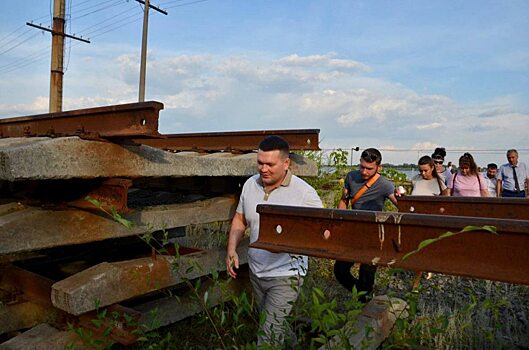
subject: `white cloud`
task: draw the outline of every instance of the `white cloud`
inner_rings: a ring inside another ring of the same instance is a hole
[[[49,107],[49,100],[47,97],[39,96],[32,101],[26,104],[0,104],[0,114],[5,115],[22,116],[26,115],[37,114],[48,113]]]
[[[441,95],[421,94],[395,82],[370,76],[363,63],[337,57],[333,54],[312,55],[304,56],[293,54],[275,59],[265,59],[261,57],[200,55],[174,55],[151,58],[147,73],[147,100],[157,100],[165,104],[165,110],[161,111],[160,128],[163,133],[213,131],[306,128],[319,128],[323,147],[340,147],[346,150],[356,146],[385,148],[388,153],[386,160],[398,154],[399,149],[414,149],[409,160],[418,156],[419,150],[432,149],[439,144],[450,149],[461,149],[527,147],[528,137],[529,115],[518,107],[514,96],[499,96],[485,104],[463,104]],[[75,109],[136,101],[138,80],[138,57],[134,53],[117,56],[108,66],[95,68],[99,60],[86,60],[86,70],[93,71],[93,76],[82,79],[70,77],[71,84],[75,83],[75,89],[70,89],[64,100],[64,109]],[[47,97],[39,97],[26,104],[1,104],[0,111],[3,115],[24,115],[47,112],[48,106]]]
[[[427,129],[434,129],[439,128],[443,125],[441,123],[435,122],[434,123],[418,125],[415,127],[420,130]]]
[[[427,141],[423,142],[419,142],[414,144],[411,148],[413,150],[417,150],[421,151],[426,150],[431,150],[433,151],[436,147],[440,147],[439,146],[438,144]]]
[[[335,69],[355,70],[364,71],[368,71],[370,70],[369,66],[360,62],[351,60],[332,58],[337,55],[334,53],[329,53],[325,55],[319,55],[301,56],[294,54],[278,59],[277,63],[287,66],[314,67],[327,67]]]

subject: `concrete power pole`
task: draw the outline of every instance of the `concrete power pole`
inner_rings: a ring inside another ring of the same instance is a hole
[[[65,12],[65,0],[54,0],[53,24],[52,39],[51,66],[49,105],[49,111],[50,113],[62,111],[63,76],[64,38]]]
[[[156,7],[151,5],[149,0],[135,0],[138,2],[144,4],[144,14],[143,25],[142,42],[141,55],[140,72],[139,91],[139,95],[138,102],[145,102],[145,91],[146,69],[147,43],[148,31],[148,27],[149,9],[152,8],[157,11],[166,15],[167,15],[167,12]]]
[[[141,60],[140,69],[139,95],[138,102],[145,102],[145,90],[146,68],[147,40],[148,30],[148,26],[149,10],[150,6],[149,4],[149,0],[145,0],[144,7],[143,31],[142,38]]]
[[[54,4],[53,25],[52,29],[43,27],[42,26],[27,22],[27,25],[38,29],[52,33],[52,43],[51,66],[50,84],[49,105],[49,111],[50,113],[62,111],[63,76],[64,37],[66,37],[88,43],[91,41],[82,38],[80,38],[64,33],[65,21],[65,0],[54,0]]]

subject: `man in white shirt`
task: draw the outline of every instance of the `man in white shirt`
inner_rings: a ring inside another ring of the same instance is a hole
[[[525,191],[529,186],[529,170],[525,163],[518,161],[518,152],[514,148],[507,151],[508,163],[502,165],[499,170],[497,176],[497,186],[496,191],[498,197],[516,197],[523,198],[529,195],[529,191]]]
[[[487,171],[483,174],[486,182],[488,192],[490,197],[496,197],[497,177],[496,179],[497,173],[497,164],[493,163],[489,163],[487,166]]]
[[[248,179],[244,184],[237,209],[233,218],[228,240],[226,262],[227,270],[231,277],[236,278],[239,265],[239,258],[236,252],[237,247],[244,236],[246,228],[250,227],[250,243],[256,242],[259,235],[259,214],[255,211],[258,204],[273,204],[308,207],[324,207],[316,191],[303,180],[290,172],[289,146],[286,140],[278,136],[269,136],[260,143],[257,158],[257,166],[259,173]],[[250,270],[250,279],[259,309],[266,314],[266,320],[261,326],[257,337],[259,349],[266,344],[279,348],[283,347],[288,329],[284,327],[284,322],[298,296],[299,291],[308,268],[308,257],[283,253],[273,253],[262,249],[250,248],[248,252],[248,262]]]

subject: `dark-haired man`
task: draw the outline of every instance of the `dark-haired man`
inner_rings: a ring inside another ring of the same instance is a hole
[[[383,211],[385,199],[388,199],[396,205],[397,201],[394,193],[395,189],[393,183],[377,173],[381,167],[382,155],[376,148],[368,148],[361,153],[359,169],[348,173],[344,182],[344,192],[338,206],[339,209],[347,209],[351,201],[352,209],[362,210]],[[351,291],[355,286],[358,292],[367,292],[361,298],[362,302],[366,300],[366,296],[372,292],[377,268],[376,265],[360,264],[359,277],[355,279],[350,270],[354,263],[350,262],[336,261],[334,268],[334,274],[338,281],[347,289]]]
[[[247,180],[244,184],[237,209],[232,221],[227,247],[226,268],[231,277],[236,278],[239,265],[239,259],[236,249],[243,237],[246,227],[250,227],[250,243],[256,241],[259,234],[259,216],[256,210],[256,206],[261,203],[313,207],[322,207],[322,203],[316,191],[304,181],[290,172],[289,146],[287,141],[278,136],[271,136],[266,138],[260,143],[257,158],[258,173]],[[286,253],[273,253],[265,250],[250,248],[248,252],[248,262],[250,269],[250,279],[260,311],[266,312],[266,319],[258,335],[258,346],[261,347],[265,344],[282,347],[285,339],[285,331],[284,322],[298,296],[299,291],[308,267],[308,260],[306,256],[293,255]]]
[[[489,163],[487,166],[487,170],[484,175],[484,176],[489,194],[489,196],[494,197],[498,196],[497,195],[496,191],[497,183],[497,164],[493,163]]]
[[[514,149],[507,150],[507,157],[508,163],[502,165],[499,170],[497,176],[498,179],[496,191],[498,197],[521,197],[519,198],[529,197],[529,170],[526,164],[518,161],[518,152]]]

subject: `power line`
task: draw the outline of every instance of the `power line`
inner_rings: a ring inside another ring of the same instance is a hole
[[[0,55],[4,54],[11,51],[12,50],[26,42],[32,39],[38,35],[40,33],[36,32],[38,33],[35,33],[26,39],[11,47],[0,52]]]
[[[177,5],[164,7],[167,9],[169,9],[173,8],[186,6],[194,4],[209,1],[207,0],[198,0],[187,3],[179,4]]]
[[[138,13],[131,15],[114,22],[108,25],[99,28],[93,31],[86,33],[85,36],[90,36],[91,39],[98,37],[107,33],[118,29],[122,27],[137,21],[141,19],[143,15],[141,13]],[[124,21],[133,17],[137,17],[136,18],[120,25],[116,25],[116,24]],[[111,28],[111,29],[104,31],[100,33],[97,33],[109,27]],[[93,35],[95,33],[99,34]]]
[[[77,32],[82,33],[84,33],[90,29],[95,27],[99,27],[104,23],[108,22],[109,21],[113,21],[115,25],[117,18],[131,11],[137,11],[137,7],[131,7],[131,8],[127,10],[122,12],[118,15],[109,17],[101,21],[89,26],[82,29]],[[94,31],[90,32],[86,32],[88,33],[82,35],[87,36],[91,33],[96,32]],[[134,16],[139,14],[137,12]],[[131,15],[130,17],[126,17],[128,18],[132,17]]]
[[[91,9],[96,8],[100,6],[102,6],[107,3],[117,1],[121,1],[119,0],[104,0],[94,4],[94,1],[90,1],[90,3],[88,6],[84,7],[74,6],[75,8],[74,14],[76,15],[80,15],[85,14],[86,11],[90,11]],[[86,0],[85,2],[82,3],[86,3]]]
[[[65,73],[68,69],[71,55],[72,40],[70,39],[66,41],[66,45],[68,46],[67,51],[66,49],[67,55],[66,63],[64,66],[64,71]],[[66,7],[66,12],[65,27],[67,27],[68,22],[70,27],[71,27],[71,16],[72,4],[72,0],[68,0],[67,9]]]
[[[187,0],[172,0],[168,1],[163,1],[159,3],[159,6],[165,5],[178,2],[189,1]]]
[[[11,49],[15,47],[19,46],[19,43],[16,43],[16,41],[22,40],[23,37],[28,35],[28,33],[31,37],[31,31],[28,27],[27,30],[13,38],[5,43],[1,45],[1,49],[2,48],[8,47],[7,48],[5,52],[10,51],[7,49]],[[11,43],[15,43],[11,47],[9,46]]]
[[[21,26],[17,28],[17,29],[10,33],[5,35],[3,38],[0,38],[0,44],[3,41],[7,40],[10,36],[14,35],[15,33],[19,31],[26,26],[22,25]]]
[[[85,14],[74,17],[72,17],[73,20],[77,20],[79,19],[90,15],[107,9],[113,7],[123,5],[121,4],[125,4],[121,2],[113,4],[112,4],[98,8],[97,9]]]
[[[3,75],[24,67],[25,67],[39,60],[44,57],[49,57],[50,53],[51,45],[45,50],[47,51],[40,51],[22,60],[0,67],[0,75]]]

